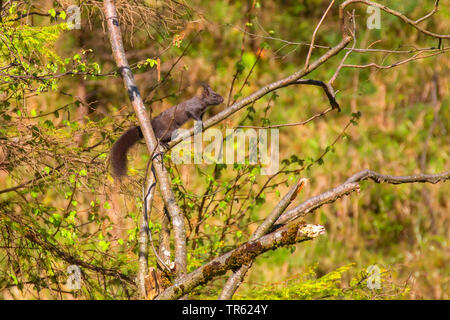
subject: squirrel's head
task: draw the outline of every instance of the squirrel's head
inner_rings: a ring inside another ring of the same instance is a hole
[[[207,84],[202,84],[203,90],[203,91],[200,97],[202,101],[203,101],[208,105],[217,105],[223,102],[224,98],[219,94],[213,91],[209,85]]]

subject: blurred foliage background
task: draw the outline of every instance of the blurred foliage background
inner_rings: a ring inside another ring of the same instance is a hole
[[[142,144],[132,150],[129,171],[126,183],[118,184],[109,174],[108,153],[114,140],[136,121],[121,79],[116,73],[99,1],[81,1],[81,30],[67,30],[63,10],[72,2],[47,1],[20,1],[11,6],[6,0],[0,28],[1,41],[0,72],[0,190],[15,189],[0,193],[0,298],[134,298],[135,289],[129,280],[136,274],[138,220],[141,208],[141,186],[148,157]],[[280,128],[280,157],[288,167],[266,187],[267,177],[259,176],[252,166],[169,165],[177,198],[189,222],[189,271],[246,240],[299,176],[310,180],[293,205],[342,183],[351,175],[366,168],[385,174],[400,175],[444,172],[449,168],[449,53],[445,53],[385,70],[344,68],[334,84],[342,111],[329,113],[303,126]],[[448,182],[434,185],[417,184],[401,185],[377,184],[364,181],[360,192],[323,207],[306,217],[307,222],[323,224],[328,232],[318,239],[267,253],[258,258],[235,298],[281,298],[285,299],[324,298],[377,298],[448,299],[450,295]],[[208,82],[213,89],[232,101],[303,67],[312,32],[329,3],[317,0],[287,1],[192,1],[186,3],[167,1],[117,1],[127,55],[148,108],[152,116],[196,93],[200,81]],[[268,95],[215,127],[224,130],[241,124],[258,126],[302,121],[328,108],[328,102],[320,87],[290,86]],[[394,17],[381,13],[381,29],[366,28],[367,8],[356,4],[357,47],[397,50],[438,47],[437,40],[423,35]],[[64,287],[69,258],[55,249],[104,269],[100,271],[83,267],[83,289],[72,293]],[[316,44],[333,47],[341,38],[336,4],[317,33]],[[377,63],[388,65],[412,55],[380,52],[351,53],[347,64]],[[434,1],[410,0],[386,4],[415,20],[434,9]],[[446,0],[442,2],[437,13],[421,26],[436,33],[449,34],[450,8]],[[369,292],[357,280],[371,264],[383,269],[383,291]],[[325,81],[333,75],[344,54],[340,54],[307,77]],[[197,298],[216,298],[226,278],[222,277],[194,292]],[[157,196],[151,218],[156,239],[161,226],[162,200]],[[225,108],[224,104],[209,109],[206,118]],[[344,127],[360,111],[361,116],[343,132]],[[317,47],[313,52],[313,60],[326,51]],[[23,12],[45,12],[18,19]],[[217,197],[198,197],[217,189]],[[49,244],[48,248],[35,239],[39,238]]]

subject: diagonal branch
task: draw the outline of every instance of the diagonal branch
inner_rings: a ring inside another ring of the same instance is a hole
[[[384,175],[367,169],[353,175],[344,183],[326,192],[308,199],[299,205],[284,213],[277,221],[277,225],[283,225],[300,217],[304,216],[308,213],[313,211],[325,204],[334,202],[338,199],[360,189],[359,182],[365,180],[370,179],[378,183],[402,184],[405,183],[430,183],[434,184],[445,181],[450,179],[450,171],[439,174],[423,174],[407,176],[398,176]]]
[[[59,166],[52,170],[48,173],[38,176],[25,182],[15,186],[6,189],[0,190],[0,194],[18,190],[28,186],[28,185],[33,184],[38,181],[52,175],[54,173],[58,170],[63,167],[63,164],[59,165]]]
[[[203,129],[205,130],[227,118],[241,109],[265,96],[267,94],[276,90],[297,83],[295,82],[313,71],[340,52],[349,44],[352,39],[351,35],[345,35],[341,42],[321,56],[306,68],[300,70],[287,77],[271,83],[263,87],[252,94],[238,101],[209,119],[203,122]],[[186,135],[182,135],[170,141],[169,146],[171,147],[177,144],[187,137]],[[194,127],[188,130],[190,136],[194,134]]]
[[[264,235],[269,232],[272,226],[278,218],[285,210],[295,199],[298,194],[302,189],[308,180],[303,178],[298,181],[289,191],[276,206],[271,213],[259,226],[250,238],[250,241],[256,240]],[[241,266],[238,270],[233,273],[227,281],[223,288],[218,300],[230,300],[238,288],[241,284],[248,270],[251,268],[253,261],[250,261],[249,263]]]
[[[225,274],[229,270],[235,270],[255,259],[259,255],[265,252],[276,248],[314,239],[325,232],[324,228],[319,225],[306,224],[298,222],[283,227],[254,241],[250,241],[231,251],[213,260],[192,272],[176,280],[175,284],[165,289],[161,294],[156,297],[157,300],[176,299],[190,292],[197,286],[207,283],[217,276]]]
[[[335,1],[336,0],[332,0],[326,10],[322,16],[322,17],[313,32],[311,41],[309,49],[307,55],[305,64],[305,68],[309,67],[309,63],[314,46],[316,35],[326,16],[331,9]]]
[[[305,215],[310,212],[315,210],[327,203],[332,203],[342,197],[360,189],[359,184],[354,182],[352,183],[345,183],[341,185],[314,197],[310,198],[299,205],[290,210],[286,211],[276,222],[277,225],[283,225],[297,218]]]
[[[165,206],[170,214],[174,232],[175,252],[175,258],[177,277],[186,272],[186,259],[187,255],[186,248],[186,237],[183,216],[178,206],[171,188],[168,174],[163,162],[162,157],[153,157],[154,152],[159,150],[158,143],[149,119],[141,96],[128,63],[123,45],[121,33],[115,5],[113,0],[104,0],[104,11],[107,22],[108,32],[114,58],[122,76],[125,88],[126,88],[136,114],[149,152],[153,161],[154,166],[161,193]]]

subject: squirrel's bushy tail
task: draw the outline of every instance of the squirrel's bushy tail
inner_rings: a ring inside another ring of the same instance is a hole
[[[127,171],[127,153],[130,148],[138,141],[143,138],[142,132],[139,126],[136,126],[129,129],[119,137],[119,138],[113,145],[111,151],[110,157],[110,161],[112,168],[113,174],[117,177],[121,176],[126,175]]]

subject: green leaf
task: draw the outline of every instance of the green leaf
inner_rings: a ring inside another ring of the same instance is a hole
[[[66,15],[65,11],[61,11],[59,14],[59,17],[64,20],[66,20],[67,14]]]
[[[99,245],[101,249],[101,250],[106,251],[108,250],[110,246],[110,242],[102,240],[103,241],[99,241]]]
[[[48,13],[49,13],[51,17],[55,18],[56,16],[56,12],[54,8],[53,8],[49,10],[48,9]]]

